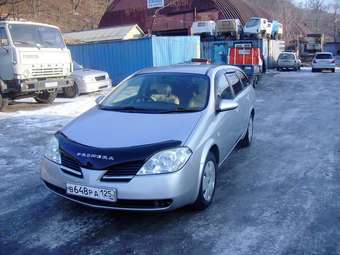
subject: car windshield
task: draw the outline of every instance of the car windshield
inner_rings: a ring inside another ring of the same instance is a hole
[[[102,110],[125,111],[131,112],[152,113],[192,112],[201,111],[206,107],[209,96],[210,81],[208,76],[195,74],[159,73],[153,74],[141,74],[133,77],[125,81],[118,86],[99,106]]]
[[[293,54],[281,54],[279,57],[280,60],[294,60],[295,58]]]
[[[64,41],[59,30],[55,28],[46,26],[33,25],[21,24],[9,24],[9,29],[14,45],[18,47],[36,47],[41,48],[39,47],[48,48],[65,48]]]
[[[73,64],[74,70],[80,70],[84,69],[83,66],[74,61],[73,60]]]
[[[258,26],[258,25],[260,21],[259,19],[251,19],[246,23],[246,27],[253,27]]]
[[[333,59],[333,56],[330,54],[317,54],[316,57],[316,59]]]

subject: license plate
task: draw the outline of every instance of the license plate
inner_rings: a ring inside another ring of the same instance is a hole
[[[49,83],[45,83],[45,87],[48,88],[53,88],[58,87],[58,82],[47,82]]]
[[[105,201],[116,202],[117,200],[117,190],[113,189],[106,189],[90,187],[81,185],[73,184],[67,184],[67,194],[83,197],[95,199]]]

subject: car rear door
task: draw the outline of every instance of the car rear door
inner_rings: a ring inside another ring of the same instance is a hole
[[[227,79],[233,91],[235,97],[234,99],[239,105],[240,106],[236,109],[237,115],[235,122],[235,126],[238,139],[243,135],[248,126],[249,116],[249,107],[250,101],[249,103],[250,98],[248,98],[247,90],[243,85],[240,79],[236,73],[237,72],[232,72],[226,74]]]

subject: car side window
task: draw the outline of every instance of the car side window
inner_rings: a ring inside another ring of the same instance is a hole
[[[4,27],[0,27],[0,46],[8,46],[8,39],[5,28]]]
[[[245,74],[243,72],[237,71],[237,74],[238,76],[242,82],[242,83],[245,88],[249,86],[250,84],[249,80]]]
[[[226,72],[223,70],[217,73],[215,78],[216,90],[216,94],[218,98],[222,99],[226,99],[230,100],[234,98],[234,95],[232,90],[225,75],[226,75]]]
[[[243,86],[241,81],[237,75],[235,74],[237,73],[227,73],[226,76],[234,92],[235,96],[238,96],[243,90]]]

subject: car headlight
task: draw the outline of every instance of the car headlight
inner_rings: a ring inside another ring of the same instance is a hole
[[[178,171],[184,166],[191,156],[192,152],[189,148],[185,147],[180,147],[178,148],[170,149],[159,152],[152,156],[143,166],[136,175],[148,175],[159,174],[170,173]]]
[[[46,148],[46,150],[45,157],[49,160],[54,162],[58,164],[61,164],[61,160],[59,148],[59,143],[56,137],[54,135],[51,140],[49,142]]]

